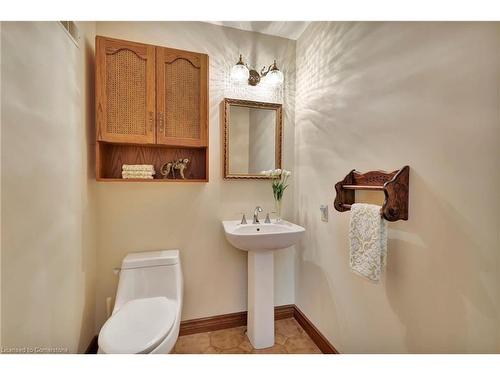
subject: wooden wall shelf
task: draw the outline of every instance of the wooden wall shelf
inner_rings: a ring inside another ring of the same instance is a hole
[[[348,211],[355,200],[355,190],[366,190],[383,191],[385,195],[385,199],[381,210],[381,214],[387,221],[408,220],[409,175],[409,166],[404,166],[402,169],[391,172],[379,171],[373,171],[362,173],[353,170],[347,174],[343,180],[335,184],[336,196],[334,203],[335,209],[340,212]]]
[[[152,145],[142,145],[120,144],[101,142],[97,142],[97,164],[96,176],[98,181],[115,182],[208,182],[208,160],[206,156],[206,148],[192,148]],[[156,173],[153,180],[135,179],[121,179],[122,164],[150,164],[154,165]],[[185,172],[186,179],[177,178],[164,179],[159,170],[163,164],[169,161],[180,158],[188,158],[190,162]]]

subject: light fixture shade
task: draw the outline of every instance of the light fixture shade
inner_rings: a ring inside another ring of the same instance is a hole
[[[233,81],[240,82],[244,82],[248,80],[249,76],[249,71],[247,67],[245,65],[241,64],[237,64],[232,67],[231,72],[231,78]]]
[[[266,76],[266,83],[272,85],[278,85],[282,83],[283,83],[284,77],[282,72],[277,69],[273,70],[271,70]]]

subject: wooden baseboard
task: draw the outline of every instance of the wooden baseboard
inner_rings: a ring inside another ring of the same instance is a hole
[[[198,333],[207,332],[247,325],[247,311],[232,313],[203,318],[181,321],[180,328],[180,336]],[[324,354],[340,354],[335,348],[321,333],[314,325],[296,305],[293,304],[289,305],[275,306],[275,320],[294,318],[306,332],[312,340]],[[98,337],[96,334],[93,338],[84,354],[93,354],[97,353],[98,347]]]
[[[312,340],[324,354],[340,354],[335,348],[314,325],[296,305],[294,305],[294,318],[301,326]]]
[[[233,313],[220,315],[204,318],[181,321],[179,336],[197,333],[207,332],[247,325],[247,311]],[[290,318],[295,318],[296,320],[322,352],[326,354],[340,354],[335,348],[321,333],[296,305],[292,304],[291,305],[275,306],[275,320]]]
[[[243,311],[241,312],[231,313],[204,318],[194,319],[183,321],[181,321],[180,328],[180,336],[198,333],[207,332],[247,325],[247,311]],[[294,305],[275,306],[275,320],[290,318],[294,316]]]

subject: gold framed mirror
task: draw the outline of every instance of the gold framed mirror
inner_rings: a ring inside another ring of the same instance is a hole
[[[259,102],[225,98],[223,104],[224,139],[223,143],[224,167],[224,179],[268,179],[271,178],[261,174],[261,171],[280,168],[282,164],[282,104]]]

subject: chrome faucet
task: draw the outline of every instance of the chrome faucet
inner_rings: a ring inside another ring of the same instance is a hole
[[[259,224],[260,222],[258,218],[258,213],[263,211],[263,209],[259,206],[257,206],[254,211],[253,222],[253,224]]]

